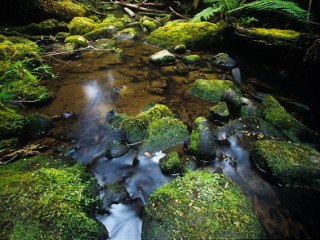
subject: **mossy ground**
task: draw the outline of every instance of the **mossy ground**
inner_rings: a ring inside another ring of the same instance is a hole
[[[84,167],[71,159],[54,159],[43,156],[38,156],[33,158],[23,159],[16,162],[1,166],[0,185],[0,226],[1,230],[0,237],[2,239],[105,239],[107,238],[106,230],[94,218],[93,213],[97,205],[97,197],[98,185],[94,177],[86,171]]]
[[[260,169],[272,175],[277,182],[286,186],[301,187],[314,189],[320,191],[320,181],[319,177],[320,173],[320,153],[311,147],[304,145],[282,141],[268,140],[261,140],[254,143],[251,153],[251,157]]]
[[[244,196],[239,187],[225,177],[221,174],[213,174],[206,171],[198,171],[188,173],[182,177],[178,177],[159,188],[149,196],[143,219],[142,235],[142,239],[262,239],[264,236],[261,226],[253,210],[251,202]]]

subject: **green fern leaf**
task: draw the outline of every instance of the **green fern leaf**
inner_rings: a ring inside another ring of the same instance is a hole
[[[204,20],[205,21],[206,21],[211,17],[213,17],[215,13],[220,12],[222,8],[221,7],[221,6],[217,8],[210,7],[206,8],[194,16],[191,20],[191,22],[200,22]]]

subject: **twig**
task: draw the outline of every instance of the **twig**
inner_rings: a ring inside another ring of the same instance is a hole
[[[136,14],[130,9],[126,7],[124,7],[124,11],[127,12],[128,15],[132,18],[136,16]]]
[[[12,157],[12,158],[5,162],[0,162],[0,166],[3,165],[7,164],[15,160],[19,155],[20,154],[16,154],[16,155]]]
[[[175,14],[180,17],[184,19],[188,18],[176,12],[173,8],[169,7],[170,10]]]
[[[168,14],[169,12],[163,10],[147,8],[139,6],[139,5],[132,4],[118,1],[113,1],[115,2],[101,2],[101,3],[118,4],[118,5],[130,8],[136,9],[140,11],[149,12],[161,13],[165,13]]]

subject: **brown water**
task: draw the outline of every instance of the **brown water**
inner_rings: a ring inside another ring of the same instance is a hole
[[[141,36],[140,40],[119,42],[117,46],[123,50],[122,57],[112,51],[94,50],[82,50],[80,59],[69,61],[58,55],[50,59],[49,63],[60,78],[43,82],[53,94],[53,98],[51,102],[41,108],[29,109],[28,112],[36,111],[51,116],[59,116],[63,113],[71,112],[75,115],[70,118],[58,118],[54,123],[55,127],[49,132],[47,137],[37,142],[50,146],[48,151],[54,154],[62,154],[55,149],[60,147],[65,150],[69,146],[73,146],[76,150],[71,154],[75,159],[89,168],[97,178],[102,186],[111,182],[118,182],[124,185],[130,195],[130,201],[123,203],[110,205],[109,213],[97,215],[98,219],[104,223],[110,234],[110,239],[140,239],[141,223],[140,217],[149,194],[164,183],[171,180],[175,176],[166,176],[161,173],[157,161],[162,155],[154,156],[152,161],[136,154],[136,147],[132,145],[129,152],[124,156],[117,159],[109,160],[103,155],[107,144],[114,134],[104,128],[105,114],[114,107],[118,112],[134,115],[140,112],[148,101],[166,104],[190,129],[195,118],[208,115],[208,108],[214,104],[192,96],[187,92],[194,80],[201,78],[211,79],[224,77],[230,78],[229,72],[212,67],[207,61],[205,67],[193,70],[186,75],[180,75],[174,70],[174,66],[157,67],[148,62],[149,56],[163,49],[144,43]],[[246,195],[251,199],[268,238],[278,239],[289,238],[320,238],[318,230],[320,223],[318,202],[320,195],[311,191],[287,188],[281,187],[260,175],[249,160],[248,150],[251,139],[245,136],[229,138],[230,145],[217,144],[218,156],[222,154],[229,157],[218,159],[206,167],[214,172],[220,166],[224,173],[240,186]],[[239,61],[246,71],[243,80],[242,89],[245,97],[251,98],[251,92],[264,90],[278,94],[288,98],[294,97],[299,101],[304,100],[290,91],[281,91],[281,84],[273,84],[268,77],[275,76],[275,68],[264,63],[248,62],[241,56],[233,56]],[[191,52],[200,55],[205,59],[219,52],[219,49],[211,49],[206,52]],[[299,119],[310,123],[311,116],[302,116],[298,114]],[[155,91],[152,87],[156,85],[161,87]]]

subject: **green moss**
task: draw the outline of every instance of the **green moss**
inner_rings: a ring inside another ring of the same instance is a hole
[[[16,113],[16,112],[4,106],[4,104],[0,102],[0,133],[1,139],[3,139],[15,137],[22,136],[25,128],[27,124],[27,121],[25,117]]]
[[[84,17],[76,17],[72,19],[72,20],[69,24],[69,28],[71,35],[83,35],[94,30],[97,27],[94,21],[91,19]]]
[[[156,119],[152,121],[149,125],[147,129],[147,134],[146,139],[141,148],[140,153],[148,152],[153,153],[158,151],[162,151],[169,148],[177,145],[183,143],[185,139],[189,136],[189,133],[186,126],[178,119],[173,118],[171,117],[163,117],[160,119]]]
[[[84,35],[85,38],[89,40],[94,40],[104,38],[111,38],[112,35],[111,34],[109,31],[108,27],[100,27],[96,29],[93,29],[95,30],[89,32]]]
[[[278,40],[297,40],[301,33],[293,30],[287,30],[275,29],[257,28],[251,28],[252,32],[255,34],[264,38]]]
[[[197,79],[193,85],[189,92],[192,95],[208,100],[213,102],[217,102],[221,101],[221,99],[223,92],[230,88],[234,90],[238,93],[241,93],[240,89],[237,87],[235,85],[232,81],[226,80],[215,80]]]
[[[290,141],[297,142],[303,142],[307,143],[318,142],[319,138],[316,133],[308,128],[303,124],[291,116],[279,103],[275,98],[269,95],[264,99],[262,109],[262,116],[266,121],[270,123],[274,126],[287,137]]]
[[[120,19],[116,17],[112,14],[108,14],[106,18],[104,19],[103,20],[99,25],[101,27],[107,27],[111,26],[116,27],[120,27],[124,26],[124,22]]]
[[[164,26],[159,28],[150,33],[147,39],[148,43],[157,45],[166,46],[175,46],[179,44],[185,44],[187,48],[192,49],[202,49],[210,46],[217,41],[218,33],[219,30],[217,25],[212,23],[207,22],[191,23],[189,22],[187,23],[169,22]]]
[[[68,43],[75,44],[78,48],[85,47],[88,45],[87,39],[82,36],[78,35],[73,35],[68,37],[64,40],[64,43]]]
[[[0,150],[3,149],[10,148],[8,149],[13,148],[18,147],[20,142],[18,138],[9,138],[11,139],[0,140]]]
[[[184,57],[183,58],[183,62],[186,64],[196,65],[200,64],[202,60],[200,56],[198,55],[189,55]]]
[[[57,6],[60,10],[59,14],[64,16],[64,18],[69,19],[72,17],[77,16],[84,16],[86,13],[86,11],[83,5],[69,1],[60,1],[56,2]]]
[[[0,184],[0,226],[2,230],[0,234],[0,239],[43,239],[75,239],[106,239],[105,229],[94,219],[93,212],[97,205],[96,195],[98,190],[98,185],[94,177],[86,171],[83,166],[69,159],[61,160],[52,159],[42,156],[39,156],[27,159],[22,159],[18,161],[1,167]]]
[[[196,171],[187,174],[182,177],[178,177],[154,191],[149,197],[145,210],[142,227],[142,239],[242,239],[259,239],[263,238],[263,231],[249,199],[244,196],[240,188],[227,178],[220,174],[213,174],[206,171]]]
[[[8,29],[11,30],[16,31],[22,33],[37,35],[42,35],[47,34],[47,35],[51,34],[55,34],[61,31],[67,31],[68,29],[67,23],[54,19],[48,19],[38,23],[32,23],[26,26],[10,28]]]
[[[174,116],[168,107],[164,105],[160,104],[156,104],[156,105],[145,112],[139,113],[137,116],[126,119],[121,122],[119,128],[125,132],[126,136],[126,140],[131,143],[138,142],[144,140],[147,134],[147,129],[151,123],[152,122],[156,120],[158,120],[164,117],[172,117]]]
[[[178,153],[174,151],[169,153],[166,156],[160,160],[160,168],[163,173],[168,174],[174,174],[179,173],[182,171],[182,167],[181,160]]]
[[[27,134],[31,137],[40,137],[46,134],[53,126],[53,124],[51,118],[45,115],[41,114],[31,114],[26,117],[28,122],[28,125],[26,130]]]
[[[219,117],[221,119],[227,118],[229,115],[230,114],[227,106],[226,102],[219,102],[219,103],[209,109],[210,115],[211,117],[215,118]]]
[[[254,142],[250,156],[260,169],[272,175],[277,182],[286,186],[301,187],[314,189],[320,191],[320,153],[314,149],[306,145],[287,142],[283,141],[267,140],[262,140],[255,143]]]
[[[140,22],[141,27],[147,31],[152,31],[156,29],[157,27],[157,25],[154,19],[150,18],[146,16],[143,16],[143,17],[139,19],[139,24]]]

